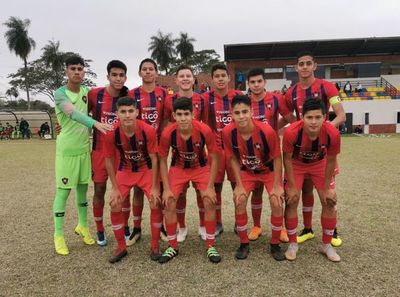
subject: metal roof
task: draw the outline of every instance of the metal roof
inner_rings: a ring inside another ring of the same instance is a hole
[[[371,37],[369,38],[343,39],[319,40],[274,42],[266,43],[238,44],[232,44],[224,45],[224,51],[225,61],[246,60],[265,60],[288,59],[292,59],[296,58],[297,54],[302,51],[312,51],[316,57],[334,57],[355,56],[378,55],[391,55],[400,54],[400,37]]]

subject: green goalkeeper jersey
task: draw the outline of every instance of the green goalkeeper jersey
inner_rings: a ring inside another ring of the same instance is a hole
[[[55,110],[58,121],[62,129],[57,138],[56,153],[58,155],[70,156],[82,154],[90,151],[89,132],[89,128],[92,128],[95,123],[95,121],[87,115],[88,111],[88,101],[87,96],[89,89],[81,85],[79,93],[75,93],[69,90],[65,85],[56,90],[54,97],[56,106],[55,105]]]

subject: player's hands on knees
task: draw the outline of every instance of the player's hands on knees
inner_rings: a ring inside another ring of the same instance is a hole
[[[323,203],[330,207],[334,207],[336,205],[337,199],[336,191],[333,189],[328,189],[323,192]]]
[[[162,201],[163,205],[167,206],[168,202],[168,200],[172,198],[173,200],[174,196],[171,190],[168,190],[164,189],[162,196]]]
[[[276,200],[277,206],[282,207],[283,204],[285,199],[284,198],[284,191],[282,186],[280,185],[274,185],[274,186],[270,194],[270,199]]]
[[[110,207],[113,208],[117,208],[120,204],[121,206],[122,201],[122,197],[119,190],[114,188],[112,188],[110,198]]]
[[[233,199],[236,205],[238,205],[246,201],[248,196],[248,195],[246,191],[243,186],[237,185],[236,186],[233,192]]]
[[[286,192],[286,203],[287,205],[291,205],[295,203],[299,200],[300,194],[297,188],[296,187],[292,187],[288,186]]]
[[[96,122],[94,125],[95,128],[102,133],[105,134],[108,132],[106,131],[112,131],[113,129],[112,125],[106,124],[100,122]]]
[[[216,193],[214,187],[207,187],[207,189],[201,193],[203,199],[207,198],[214,204],[218,203],[217,202]]]
[[[161,201],[160,192],[159,188],[152,188],[150,194],[150,201],[149,201],[151,205],[155,207],[161,204]]]

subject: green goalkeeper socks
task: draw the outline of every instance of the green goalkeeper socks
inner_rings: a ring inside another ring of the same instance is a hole
[[[78,211],[78,215],[79,225],[83,227],[88,227],[87,212],[87,207],[88,205],[87,200],[87,196],[88,184],[78,184],[76,190],[76,206]]]
[[[55,231],[54,235],[57,236],[63,236],[63,228],[64,222],[65,208],[66,202],[68,198],[70,191],[70,189],[65,189],[57,188],[56,193],[55,199],[54,200],[53,207],[54,221]]]

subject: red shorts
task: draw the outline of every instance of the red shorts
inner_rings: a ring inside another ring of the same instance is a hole
[[[183,169],[178,167],[171,167],[169,170],[168,177],[171,190],[175,198],[178,198],[181,193],[187,188],[190,181],[191,181],[196,190],[203,191],[206,189],[209,181],[210,173],[210,169],[209,165],[204,167]]]
[[[272,190],[274,182],[274,172],[263,173],[255,174],[251,172],[247,171],[242,171],[241,169],[240,173],[241,179],[244,187],[247,193],[251,193],[254,189],[258,188],[263,184],[267,190],[269,194]]]
[[[218,155],[219,157],[219,162],[218,171],[216,176],[215,183],[223,183],[225,179],[225,171],[227,174],[228,181],[235,182],[235,180],[230,160],[226,160],[226,158],[225,154],[223,150],[220,150]]]
[[[105,165],[105,158],[103,152],[101,151],[92,150],[91,154],[92,168],[92,178],[93,182],[98,183],[102,183],[106,182],[108,178],[108,174]],[[118,163],[118,155],[116,154],[114,158],[115,162],[114,166],[115,170],[116,171],[117,171]]]
[[[311,179],[312,182],[317,190],[323,190],[325,185],[325,178],[326,162],[319,162],[312,164],[300,164],[293,162],[293,166],[294,176],[296,184],[297,190],[301,190],[303,185],[304,179]],[[330,189],[335,189],[336,184],[335,183],[334,177],[333,177],[330,184]],[[335,171],[336,173],[336,168]]]
[[[122,198],[129,196],[130,191],[133,187],[137,187],[141,189],[145,194],[147,198],[149,198],[152,186],[152,170],[147,170],[138,172],[124,171],[117,171],[116,175],[116,179]]]

